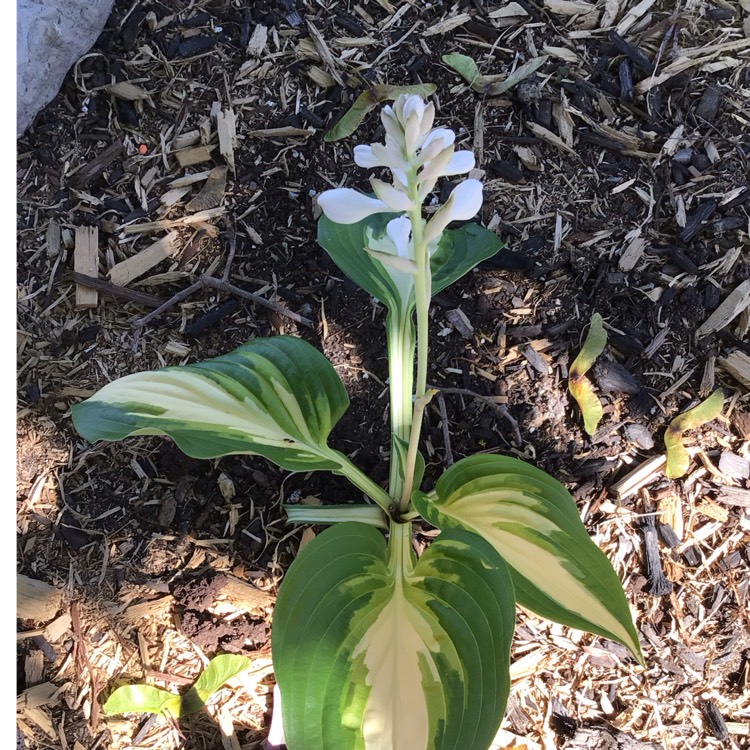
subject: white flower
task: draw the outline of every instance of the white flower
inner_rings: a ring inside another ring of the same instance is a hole
[[[322,193],[318,197],[318,203],[326,216],[332,221],[339,224],[354,224],[373,214],[392,211],[393,209],[381,200],[372,198],[350,188],[337,188]]]
[[[467,179],[458,185],[451,193],[446,203],[435,213],[426,226],[424,236],[428,242],[438,239],[449,223],[455,220],[467,220],[471,218],[480,210],[482,202],[482,183],[474,179]]]
[[[474,154],[469,151],[455,151],[455,133],[447,128],[433,128],[435,108],[433,103],[427,103],[418,95],[400,95],[392,106],[386,105],[380,114],[385,131],[385,142],[368,145],[357,145],[354,149],[354,161],[358,166],[368,169],[386,167],[392,172],[392,184],[376,178],[370,180],[376,199],[347,188],[339,188],[322,193],[317,200],[327,217],[336,223],[351,224],[377,213],[389,212],[413,214],[432,191],[441,177],[468,173],[475,165]],[[428,225],[428,241],[436,243],[445,226],[454,219],[471,218],[481,207],[481,184],[475,180],[468,180],[458,186],[444,207],[437,212]],[[418,203],[413,199],[416,193]]]
[[[403,216],[392,220],[387,225],[386,232],[394,247],[398,256],[403,258],[414,259],[414,254],[413,247],[411,243],[411,221],[407,218]]]
[[[396,186],[384,182],[375,178],[370,178],[370,182],[373,189],[378,198],[393,210],[399,212],[404,212],[412,210],[416,207],[405,191]]]

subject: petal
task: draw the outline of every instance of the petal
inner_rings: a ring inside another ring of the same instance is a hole
[[[423,139],[427,137],[433,125],[435,116],[435,108],[434,103],[430,102],[425,108],[421,121],[420,130],[420,134]]]
[[[403,130],[392,108],[387,104],[381,112],[381,118],[387,137],[389,137],[403,149],[404,144],[404,137]]]
[[[357,165],[364,168],[371,168],[385,166],[374,155],[372,151],[372,147],[368,145],[357,145],[354,149],[354,160]]]
[[[435,214],[427,224],[424,236],[428,242],[439,237],[450,222],[456,220],[466,220],[471,218],[480,210],[482,202],[482,183],[478,180],[469,179],[462,182],[452,191],[448,200]]]
[[[403,115],[403,109],[407,99],[408,99],[408,95],[404,94],[400,94],[395,100],[393,106],[393,111],[396,117],[400,124],[403,124],[404,120]]]
[[[403,273],[414,275],[418,272],[418,267],[414,261],[410,259],[398,256],[380,252],[371,248],[365,248],[366,252],[374,258],[381,262],[385,266],[387,266]]]
[[[426,163],[438,156],[438,154],[446,148],[451,147],[452,144],[444,142],[442,138],[434,139],[426,146],[423,146],[419,153],[415,163],[421,165]]]
[[[404,122],[408,121],[413,115],[416,115],[417,121],[421,124],[425,108],[425,103],[421,97],[417,95],[409,95],[403,107],[403,112],[402,117]]]
[[[353,224],[373,214],[392,211],[383,201],[371,198],[355,190],[348,188],[337,188],[323,192],[318,197],[318,203],[326,216],[332,221],[339,224]]]
[[[418,141],[420,137],[420,121],[414,112],[407,120],[404,128],[406,154],[412,159],[416,150]]]
[[[448,203],[452,203],[451,220],[467,220],[475,216],[480,210],[483,200],[483,185],[479,180],[473,179],[467,179],[457,185],[450,195]]]
[[[400,212],[414,210],[414,204],[407,194],[399,190],[395,187],[381,180],[374,178],[370,178],[370,182],[374,191],[380,200],[389,206],[392,210]]]
[[[445,170],[453,157],[455,147],[451,145],[444,149],[425,165],[419,174],[418,179],[419,183],[430,180],[435,180],[446,174]]]
[[[420,202],[424,202],[425,198],[432,192],[437,182],[437,178],[434,178],[420,182],[418,189],[418,198]]]
[[[427,136],[422,146],[423,150],[429,146],[434,140],[442,139],[444,143],[443,148],[453,144],[455,141],[455,132],[446,128],[439,128],[431,131]]]
[[[395,168],[391,170],[394,180],[394,185],[405,192],[407,192],[408,188],[408,180],[405,171],[402,169]]]
[[[452,158],[443,171],[442,176],[448,176],[467,173],[475,167],[475,158],[472,151],[460,151],[453,154]]]
[[[390,147],[380,144],[372,144],[371,148],[374,156],[384,165],[392,169],[399,169],[406,172],[407,165],[401,154],[401,152],[394,147]]]
[[[388,236],[394,244],[398,256],[404,258],[412,258],[412,253],[409,247],[409,242],[412,228],[410,220],[406,216],[401,216],[388,222],[386,230]]]

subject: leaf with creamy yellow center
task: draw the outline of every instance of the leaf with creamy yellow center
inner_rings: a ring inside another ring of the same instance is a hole
[[[442,530],[462,528],[472,531],[489,541],[509,566],[519,604],[548,619],[610,638],[628,647],[637,659],[642,660],[640,646],[628,604],[619,579],[608,559],[590,538],[581,520],[572,497],[562,485],[544,472],[518,459],[503,456],[481,455],[463,459],[452,466],[442,475],[431,494],[415,493],[412,502],[423,517]]]
[[[289,470],[338,469],[339,455],[326,445],[329,434],[348,406],[348,397],[339,376],[323,355],[306,341],[290,336],[279,336],[269,339],[255,338],[227,355],[200,363],[133,374],[111,382],[86,401],[73,407],[73,421],[80,434],[89,440],[118,440],[131,435],[168,435],[184,453],[197,458],[211,458],[230,454],[251,453],[262,455]]]
[[[475,535],[459,530],[442,533],[416,562],[411,546],[411,525],[392,525],[388,547],[381,533],[363,524],[342,523],[325,531],[303,548],[284,579],[274,614],[273,651],[275,672],[280,687],[285,739],[290,750],[459,750],[489,747],[499,725],[509,689],[509,651],[514,623],[513,588],[505,565],[490,545]]]

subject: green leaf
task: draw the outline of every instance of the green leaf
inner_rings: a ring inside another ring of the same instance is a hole
[[[432,294],[437,294],[451,284],[462,277],[482,261],[493,256],[505,246],[498,236],[477,224],[466,224],[457,230],[445,230],[438,247],[431,260],[432,278]]]
[[[619,580],[607,558],[591,540],[581,520],[572,497],[562,485],[544,472],[515,458],[489,455],[481,455],[463,459],[452,466],[440,477],[432,494],[415,493],[413,500],[415,506],[425,519],[442,530],[464,528],[476,533],[491,543],[509,566],[518,603],[538,614],[565,625],[602,635],[625,645],[641,661],[640,647],[626,598]]]
[[[571,379],[585,374],[591,367],[604,350],[607,342],[607,335],[603,325],[603,320],[600,314],[594,313],[591,318],[589,330],[583,346],[570,368],[570,375]]]
[[[354,283],[379,300],[394,314],[402,315],[413,310],[415,305],[414,294],[414,280],[412,275],[384,265],[364,249],[367,244],[366,233],[369,227],[376,237],[385,233],[387,223],[397,214],[376,214],[354,224],[344,225],[333,222],[324,215],[319,218],[317,242],[325,249],[336,264]]]
[[[232,654],[221,654],[211,660],[186,695],[183,702],[183,713],[192,713],[200,710],[214,693],[230,680],[248,669],[251,665],[250,660],[244,656]]]
[[[720,415],[723,407],[724,395],[721,390],[717,390],[701,403],[673,419],[667,429],[665,435],[665,442],[667,453],[666,476],[673,479],[681,477],[689,470],[690,458],[682,440],[685,431],[699,427],[711,421]]]
[[[318,242],[328,253],[337,266],[356,284],[386,305],[391,312],[398,315],[413,312],[415,304],[413,275],[383,264],[364,249],[367,243],[366,234],[368,227],[376,238],[384,233],[387,224],[397,214],[378,214],[367,218],[355,224],[345,225],[335,223],[322,215],[318,224]],[[445,230],[431,261],[432,279],[432,292],[436,294],[464,275],[482,261],[492,256],[505,246],[495,234],[475,224],[467,224],[456,230]]]
[[[395,100],[400,94],[414,94],[424,97],[429,96],[435,92],[436,88],[435,84],[421,84],[405,86],[395,86],[379,84],[360,94],[351,107],[340,119],[324,136],[324,141],[331,142],[340,140],[353,134],[361,123],[366,115],[380,103]]]
[[[181,714],[181,697],[164,690],[148,685],[137,684],[121,686],[114,691],[103,707],[105,715],[113,715],[125,713],[152,713],[167,716],[171,718],[178,718]]]
[[[589,330],[582,349],[570,367],[568,388],[571,394],[579,405],[584,419],[584,428],[588,435],[593,435],[603,415],[603,409],[601,403],[596,395],[590,382],[585,375],[606,346],[607,336],[601,315],[596,313],[592,316]]]
[[[481,88],[483,78],[475,61],[469,56],[458,53],[451,53],[442,56],[442,61],[458,73],[473,88],[476,84]]]
[[[288,335],[268,339],[254,339],[229,354],[200,363],[129,375],[106,385],[90,399],[73,407],[73,421],[80,434],[88,440],[119,440],[128,436],[163,434],[172,438],[183,452],[197,458],[211,458],[231,454],[259,454],[290,470],[339,469],[343,458],[326,446],[329,434],[348,406],[348,398],[344,387],[334,368],[322,354],[303,340]]]
[[[388,549],[381,534],[371,527],[353,523],[328,528],[305,547],[290,568],[280,590],[273,621],[273,660],[282,700],[285,737],[290,750],[363,750],[367,748],[442,749],[488,748],[499,726],[509,690],[509,650],[514,624],[513,589],[507,570],[497,553],[479,537],[460,530],[440,534],[415,565],[411,545],[411,524],[393,526]]]
[[[520,66],[507,77],[497,76],[485,76],[481,74],[476,63],[471,57],[456,53],[452,53],[442,56],[442,61],[462,76],[474,91],[481,94],[498,95],[504,93],[535,72],[548,60],[548,55],[543,55],[537,57]]]
[[[549,60],[547,55],[541,55],[516,68],[507,78],[500,82],[489,85],[487,91],[488,95],[498,96],[506,92],[531,75]]]

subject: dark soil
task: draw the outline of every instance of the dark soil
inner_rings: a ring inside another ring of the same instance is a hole
[[[310,499],[330,504],[361,500],[347,480],[322,474],[290,475],[260,458],[189,459],[166,440],[151,437],[89,447],[73,430],[69,408],[112,379],[134,371],[214,357],[256,336],[300,335],[325,352],[346,385],[352,403],[331,440],[379,483],[387,481],[389,443],[383,306],[351,284],[316,243],[317,194],[342,181],[365,190],[367,174],[351,165],[353,144],[383,139],[378,117],[371,112],[352,139],[329,145],[322,138],[368,83],[436,83],[440,124],[456,129],[461,147],[474,149],[485,181],[485,204],[477,220],[500,234],[508,247],[436,297],[432,313],[430,383],[499,399],[510,420],[465,392],[444,394],[451,445],[446,445],[437,401],[427,411],[423,447],[429,488],[450,461],[481,451],[514,454],[555,475],[572,491],[591,530],[601,534],[627,585],[651,665],[646,688],[634,677],[610,712],[596,697],[610,692],[604,656],[599,673],[560,650],[522,696],[528,721],[503,725],[533,742],[552,741],[543,722],[549,695],[558,695],[578,718],[619,720],[617,727],[677,749],[721,746],[700,716],[704,700],[718,700],[737,748],[747,741],[750,641],[747,636],[748,507],[720,503],[725,482],[696,459],[683,481],[656,475],[646,487],[651,499],[676,498],[685,540],[699,549],[700,567],[667,564],[676,593],[661,599],[647,595],[636,519],[644,497],[617,498],[609,489],[639,462],[663,452],[663,430],[673,417],[719,386],[725,390],[727,416],[690,437],[715,465],[724,449],[747,457],[748,390],[720,364],[732,352],[750,353],[747,311],[716,333],[697,340],[694,332],[750,273],[748,253],[750,67],[745,46],[711,58],[737,62],[714,71],[700,67],[673,75],[645,94],[623,92],[623,65],[638,84],[651,76],[632,62],[635,48],[664,69],[679,51],[742,39],[740,11],[715,19],[700,1],[679,19],[663,1],[629,35],[630,59],[603,33],[570,35],[579,25],[532,2],[520,2],[529,17],[509,27],[491,25],[503,3],[431,4],[386,27],[388,2],[365,2],[328,12],[306,2],[256,2],[243,9],[222,0],[190,6],[174,1],[117,3],[95,49],[18,143],[19,219],[19,572],[60,587],[82,607],[83,635],[93,659],[104,632],[129,659],[93,661],[99,683],[71,657],[80,637],[20,641],[22,660],[43,649],[45,681],[72,684],[63,698],[41,708],[73,747],[129,747],[123,734],[90,710],[113,682],[143,679],[143,637],[152,663],[159,665],[165,639],[187,637],[205,656],[224,651],[267,656],[271,617],[217,614],[208,608],[226,572],[275,592],[302,534],[285,527],[280,503]],[[184,202],[164,209],[158,201],[175,178],[225,163],[216,147],[210,161],[183,170],[161,145],[191,130],[212,131],[211,106],[230,97],[237,115],[239,139],[217,232],[198,237],[186,224],[178,228],[184,252],[131,286],[165,301],[206,272],[221,276],[233,226],[237,245],[229,281],[315,321],[312,329],[248,301],[203,288],[137,332],[133,327],[149,308],[102,292],[94,309],[75,309],[73,230],[84,225],[99,228],[100,275],[164,234],[126,234],[128,224],[185,216]],[[567,373],[595,311],[608,323],[609,347],[591,374],[606,411],[598,432],[590,439],[567,391]],[[499,98],[475,95],[440,59],[448,51],[470,54],[486,74],[504,74],[545,47],[569,49],[577,64],[552,55],[534,77]],[[299,48],[311,38],[302,18],[313,22],[333,51],[346,85],[319,86],[309,69],[327,67]],[[264,735],[268,685],[235,724],[240,747],[257,748]],[[173,595],[173,608],[136,628],[120,618],[129,604]],[[200,660],[186,645],[157,671],[196,676]],[[187,748],[219,747],[217,730],[212,725],[168,742]],[[102,87],[121,80],[136,81],[150,96],[135,102],[115,98]],[[268,47],[258,59],[246,55],[247,41],[259,24],[269,29]],[[247,135],[271,127],[315,128],[307,139]],[[60,746],[27,716],[26,747]],[[461,12],[472,21],[443,34],[423,36],[423,30]],[[570,152],[549,144],[530,126],[536,124],[564,139],[567,118],[572,131]],[[523,630],[516,656],[524,655],[534,632],[553,651],[542,625]],[[645,250],[631,268],[622,257],[639,230]],[[85,169],[114,143],[122,151],[100,171]],[[376,39],[339,61],[348,37]],[[474,329],[464,336],[448,320],[458,308]],[[62,231],[59,253],[49,244],[50,222]],[[417,29],[377,63],[372,62],[417,23]],[[698,646],[690,633],[701,622],[705,641]],[[712,518],[705,497],[724,512]],[[708,520],[720,526],[695,537]],[[747,491],[747,478],[728,483]],[[42,626],[21,621],[22,632]]]

